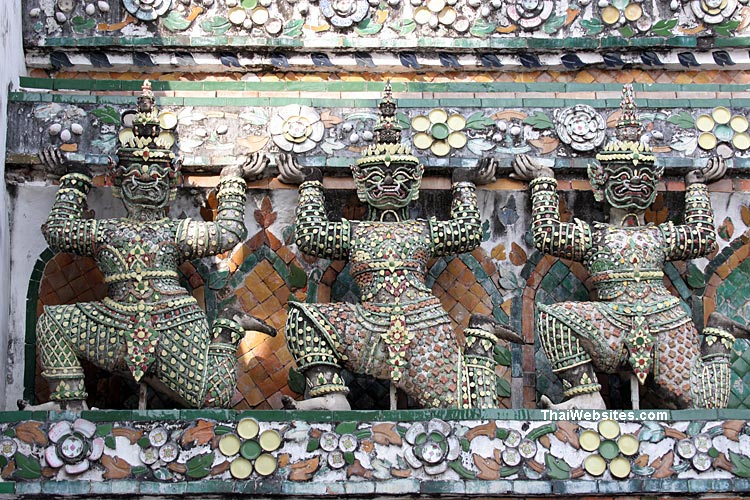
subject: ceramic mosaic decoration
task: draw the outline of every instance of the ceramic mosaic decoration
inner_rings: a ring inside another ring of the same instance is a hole
[[[342,367],[390,381],[424,407],[496,407],[494,361],[490,354],[499,337],[516,340],[515,334],[497,325],[488,317],[474,315],[465,331],[467,352],[461,352],[447,314],[426,284],[426,261],[431,257],[469,252],[481,242],[481,229],[473,179],[485,176],[487,161],[476,169],[460,169],[454,177],[451,221],[408,219],[408,204],[417,198],[424,168],[405,145],[400,144],[401,128],[395,117],[396,105],[387,86],[385,99],[380,104],[381,117],[375,131],[375,144],[367,148],[352,169],[359,199],[368,206],[367,221],[329,221],[326,216],[320,171],[309,171],[301,187],[296,223],[296,243],[303,252],[320,257],[350,260],[352,274],[361,291],[361,304],[338,303],[322,304],[291,303],[286,328],[288,346],[307,382],[304,402],[299,407],[348,407],[345,396],[348,390],[339,373]]]
[[[165,210],[175,190],[180,171],[180,162],[170,150],[175,139],[169,131],[177,122],[173,116],[158,113],[150,87],[146,81],[136,111],[124,113],[117,162],[110,165],[115,195],[122,198],[128,215],[124,218],[103,220],[83,219],[82,214],[92,182],[90,173],[85,165],[66,165],[62,156],[55,151],[45,152],[47,162],[68,172],[62,177],[55,202],[43,230],[50,247],[58,251],[95,257],[110,291],[104,301],[47,307],[36,326],[44,376],[52,387],[51,400],[76,408],[85,400],[84,375],[79,359],[86,359],[109,371],[130,373],[134,380],[149,382],[187,406],[227,406],[233,394],[236,377],[235,348],[247,327],[274,334],[268,327],[239,312],[228,311],[209,329],[204,312],[179,281],[178,265],[186,260],[215,255],[230,249],[244,238],[245,181],[241,177],[264,163],[264,157],[252,155],[245,165],[224,167],[218,187],[219,213],[213,222],[168,219]]]
[[[639,141],[640,125],[636,116],[632,88],[626,86],[623,92],[622,114],[617,127],[618,137],[596,155],[600,165],[589,165],[589,176],[597,200],[606,202],[610,209],[610,222],[589,224],[577,219],[567,224],[560,221],[554,174],[551,169],[533,163],[526,157],[519,157],[515,165],[517,177],[531,180],[532,212],[532,229],[536,246],[542,252],[582,262],[592,276],[600,302],[571,302],[549,305],[538,304],[537,334],[554,371],[562,380],[566,401],[562,407],[605,407],[594,370],[615,373],[628,365],[642,385],[653,372],[651,388],[666,400],[680,407],[721,408],[727,405],[730,375],[729,357],[736,335],[747,335],[745,328],[716,313],[711,315],[701,343],[695,326],[677,298],[669,293],[663,284],[665,262],[705,256],[712,249],[715,239],[713,217],[706,184],[721,177],[726,170],[722,159],[710,159],[705,168],[691,171],[686,176],[685,222],[679,226],[669,221],[657,226],[644,224],[644,213],[656,197],[656,184],[663,171],[649,147]],[[543,403],[552,403],[543,395]]]

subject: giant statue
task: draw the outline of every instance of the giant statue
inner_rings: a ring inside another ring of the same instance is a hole
[[[319,304],[290,302],[285,330],[288,346],[306,380],[305,401],[297,402],[296,408],[348,409],[347,388],[340,374],[342,368],[390,381],[423,407],[496,407],[495,370],[492,349],[500,338],[522,342],[520,338],[488,317],[473,314],[465,331],[465,351],[460,346],[448,315],[426,284],[427,263],[430,258],[469,252],[480,244],[482,235],[474,181],[491,178],[491,162],[485,162],[473,169],[455,169],[453,174],[451,217],[448,221],[409,219],[408,205],[418,197],[424,168],[408,147],[400,143],[400,128],[395,117],[396,105],[388,86],[380,107],[380,119],[375,128],[375,143],[367,148],[352,168],[358,198],[367,206],[367,221],[330,221],[326,214],[321,171],[314,169],[301,170],[291,157],[281,158],[281,174],[298,171],[305,173],[299,192],[299,202],[296,215],[296,244],[303,253],[323,258],[349,260],[351,274],[361,293],[361,302]]]
[[[107,297],[100,301],[46,307],[37,324],[37,342],[44,377],[50,385],[51,400],[70,410],[84,408],[86,395],[81,359],[85,359],[106,370],[131,376],[137,382],[143,381],[189,407],[227,407],[236,386],[236,346],[248,329],[274,334],[272,329],[238,310],[226,309],[209,329],[205,313],[180,281],[179,265],[187,260],[216,255],[231,249],[244,240],[245,175],[263,168],[266,159],[256,154],[239,165],[223,167],[218,185],[218,212],[214,221],[174,220],[167,217],[168,204],[175,195],[181,167],[170,147],[174,141],[162,130],[150,85],[146,81],[131,124],[121,132],[116,162],[109,160],[114,195],[122,198],[127,214],[124,218],[99,220],[83,218],[87,194],[92,187],[92,176],[86,165],[69,163],[57,149],[45,150],[43,159],[48,166],[65,172],[48,219],[43,227],[44,235],[52,250],[93,257],[104,276],[108,289]]]
[[[727,406],[730,380],[730,354],[736,336],[747,337],[748,330],[717,313],[711,314],[701,340],[695,325],[677,297],[670,294],[664,283],[664,262],[697,258],[708,254],[716,243],[713,216],[706,184],[719,179],[727,170],[722,159],[712,159],[702,168],[690,171],[685,177],[685,211],[683,223],[645,224],[644,214],[656,197],[656,185],[663,172],[649,146],[641,141],[631,86],[623,90],[622,113],[614,139],[595,156],[599,164],[589,165],[589,176],[596,200],[605,202],[609,209],[609,221],[589,224],[578,219],[565,223],[560,220],[554,171],[523,156],[516,157],[513,177],[530,181],[532,208],[532,229],[534,242],[539,251],[558,257],[582,262],[591,275],[599,301],[593,302],[567,302],[548,305],[537,304],[536,333],[553,370],[562,381],[566,401],[554,406],[546,396],[542,396],[542,404],[556,408],[605,408],[595,371],[616,373],[629,367],[641,385],[646,384],[666,403],[681,408],[719,408]]]

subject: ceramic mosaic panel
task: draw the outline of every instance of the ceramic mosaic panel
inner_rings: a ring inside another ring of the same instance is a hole
[[[695,494],[720,487],[739,492],[750,490],[748,447],[747,413],[722,411],[641,412],[623,411],[553,414],[543,411],[460,411],[440,410],[364,413],[307,412],[164,411],[160,412],[96,411],[79,415],[20,412],[3,412],[0,443],[2,491],[16,494],[59,493],[74,495],[126,492],[113,487],[129,483],[131,494],[237,493],[338,496],[413,494],[459,494],[470,497],[491,494],[539,495],[570,492],[590,493],[654,491]]]

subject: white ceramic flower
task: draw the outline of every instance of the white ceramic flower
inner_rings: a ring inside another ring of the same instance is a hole
[[[277,112],[270,120],[269,129],[274,143],[281,149],[288,152],[301,153],[312,150],[323,137],[325,128],[318,113],[311,107],[293,104],[282,107]]]
[[[427,423],[417,422],[411,426],[404,436],[405,441],[411,446],[406,448],[404,452],[404,458],[409,465],[415,469],[422,467],[427,474],[436,475],[446,471],[449,463],[460,456],[460,444],[458,438],[453,434],[451,424],[438,419],[433,419]]]
[[[79,418],[72,424],[67,421],[59,421],[51,427],[48,433],[49,440],[53,443],[45,451],[45,459],[49,467],[54,468],[64,467],[67,473],[73,475],[82,473],[89,469],[91,461],[95,461],[100,459],[105,447],[104,439],[100,437],[93,438],[96,431],[96,425],[89,421]]]
[[[719,24],[729,19],[734,13],[738,6],[738,0],[691,0],[691,7],[697,18],[708,24]]]
[[[320,6],[321,12],[329,19],[334,26],[339,27],[348,27],[360,22],[365,17],[369,10],[369,4],[367,0],[320,0]]]
[[[560,140],[577,151],[590,151],[602,144],[605,138],[606,123],[602,117],[593,107],[587,105],[579,104],[572,107],[563,109],[555,118],[555,126],[557,134]]]
[[[138,19],[144,21],[153,21],[167,12],[171,6],[172,0],[123,0],[123,4],[128,12]]]
[[[530,30],[538,27],[544,23],[550,16],[554,9],[554,4],[553,0],[511,0],[507,5],[507,13],[508,17],[524,29]]]

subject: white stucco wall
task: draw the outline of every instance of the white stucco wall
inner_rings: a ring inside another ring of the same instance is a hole
[[[9,87],[14,89],[18,87],[18,76],[25,73],[21,28],[22,24],[21,9],[21,0],[1,0],[0,5],[0,62],[0,158],[2,158],[0,176],[0,274],[7,285],[0,287],[0,374],[6,374],[0,382],[0,404],[6,401],[6,386],[11,378],[8,369],[8,345],[10,337],[10,307],[11,287],[7,286],[10,273],[10,260],[9,199],[5,182],[5,161],[7,122],[7,107]]]

